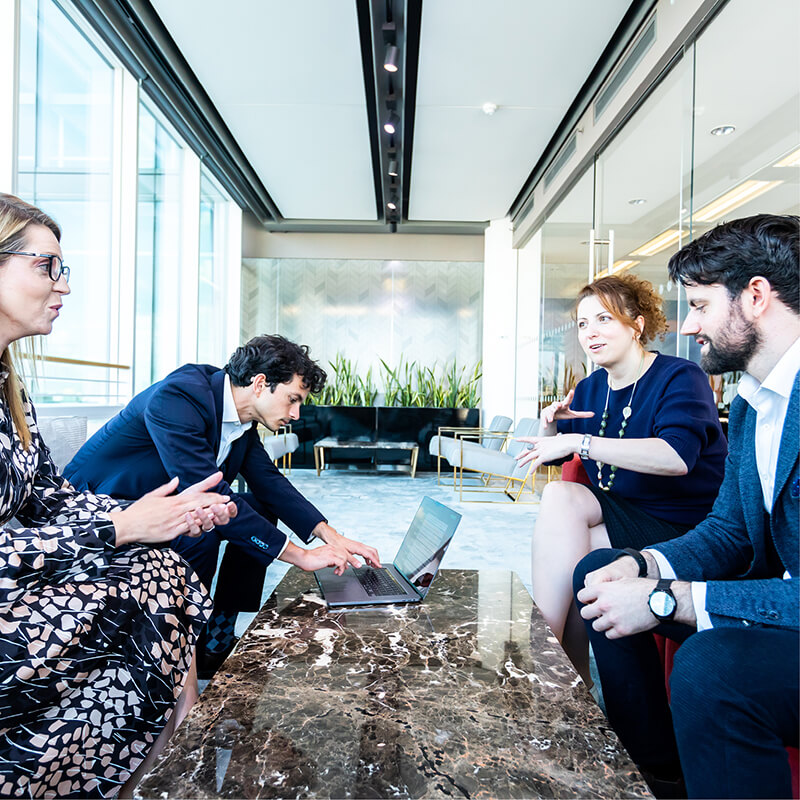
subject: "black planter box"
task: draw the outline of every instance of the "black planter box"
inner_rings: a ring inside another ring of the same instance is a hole
[[[436,470],[436,462],[428,453],[429,440],[438,433],[439,427],[478,427],[480,418],[479,409],[331,406],[304,405],[301,410],[300,419],[292,424],[292,429],[298,436],[300,444],[292,459],[293,465],[300,467],[314,467],[313,444],[320,439],[329,436],[345,439],[397,441],[415,442],[419,445],[418,470]],[[370,458],[361,451],[337,450],[338,460],[352,461]],[[398,451],[396,457],[397,461],[408,461],[408,454]],[[392,455],[387,453],[381,460],[392,461]]]

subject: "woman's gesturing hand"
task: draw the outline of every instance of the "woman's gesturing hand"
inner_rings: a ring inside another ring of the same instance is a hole
[[[147,494],[127,507],[108,515],[116,528],[116,546],[137,542],[152,544],[167,542],[182,534],[197,536],[217,525],[226,524],[238,511],[229,496],[207,491],[221,482],[222,474],[218,471],[178,494],[173,494],[178,485],[177,477]]]
[[[525,442],[529,445],[517,455],[518,466],[526,464],[532,461],[534,471],[542,464],[566,457],[576,452],[576,447],[579,447],[581,437],[577,434],[568,434],[564,435],[541,437],[519,437],[517,441]]]
[[[542,410],[540,418],[540,425],[543,427],[551,425],[556,420],[588,418],[593,417],[595,412],[589,411],[573,411],[570,407],[574,394],[574,388],[566,396],[563,400],[553,402]]]

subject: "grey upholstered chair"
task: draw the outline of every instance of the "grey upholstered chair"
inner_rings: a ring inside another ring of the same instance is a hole
[[[297,434],[293,433],[290,426],[283,426],[278,432],[273,433],[262,427],[260,430],[260,436],[266,452],[274,463],[281,461],[281,468],[284,473],[291,472],[291,458],[292,454],[299,446],[299,439]]]
[[[474,443],[465,443],[458,453],[459,461],[453,465],[456,471],[460,499],[465,499],[464,494],[480,493],[484,499],[491,499],[490,494],[501,494],[515,502],[520,501],[526,488],[530,483],[530,495],[535,493],[535,474],[528,464],[520,466],[515,458],[526,445],[515,439],[525,436],[535,436],[538,430],[539,420],[534,418],[523,418],[518,423],[504,450],[497,451],[470,445]],[[464,483],[465,473],[468,473],[466,489]],[[470,477],[478,479],[469,482]]]
[[[441,461],[444,457],[452,467],[460,460],[457,454],[460,447],[464,444],[481,447],[490,450],[500,450],[506,440],[506,435],[512,424],[512,419],[506,416],[497,415],[491,421],[487,428],[476,428],[440,427],[437,435],[432,437],[429,444],[429,454],[437,459],[437,483],[441,480]],[[442,435],[446,433],[451,435]]]
[[[41,416],[37,418],[37,426],[41,437],[50,452],[51,457],[60,473],[85,442],[87,437],[87,418],[80,416],[57,416],[53,417]]]

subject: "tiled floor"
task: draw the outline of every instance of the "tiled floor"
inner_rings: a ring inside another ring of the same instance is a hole
[[[443,568],[502,568],[515,570],[530,593],[530,541],[539,505],[513,504],[501,501],[489,503],[459,502],[458,495],[447,485],[437,486],[436,473],[418,473],[415,478],[400,473],[368,474],[343,470],[324,471],[318,478],[315,471],[294,469],[289,478],[299,491],[327,516],[330,524],[343,534],[375,546],[383,560],[391,561],[423,496],[428,495],[461,513],[462,520],[443,562]],[[265,600],[289,568],[284,563],[276,562],[269,568],[264,590]],[[241,614],[237,630],[240,634],[253,618],[253,614]]]

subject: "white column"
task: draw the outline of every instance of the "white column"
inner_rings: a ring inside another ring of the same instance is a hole
[[[517,310],[516,355],[516,418],[538,416],[540,334],[541,326],[541,303],[542,235],[540,229],[518,253],[518,287]]]
[[[491,222],[485,233],[483,313],[483,351],[482,406],[484,423],[488,423],[494,415],[500,414],[516,418],[515,394],[517,281],[517,252],[512,246],[512,226],[508,218]]]
[[[225,286],[227,307],[226,320],[226,330],[224,338],[224,346],[225,352],[221,363],[225,363],[236,348],[240,345],[241,325],[241,283],[242,261],[242,210],[233,202],[229,202],[227,206],[228,210],[226,268]]]
[[[115,72],[115,137],[113,177],[114,183],[113,194],[116,212],[112,232],[112,283],[111,296],[117,299],[115,310],[110,316],[109,347],[109,360],[132,367],[127,370],[118,370],[116,376],[121,381],[117,388],[119,393],[118,402],[125,403],[133,394],[133,376],[136,276],[138,187],[138,82],[128,71],[120,67]]]
[[[0,0],[0,73],[3,77],[0,81],[0,192],[15,193],[17,117],[18,63],[18,0]]]
[[[184,159],[182,175],[182,230],[180,282],[178,289],[179,307],[178,314],[178,364],[195,362],[197,357],[198,293],[199,251],[200,160],[187,146],[184,150]]]

